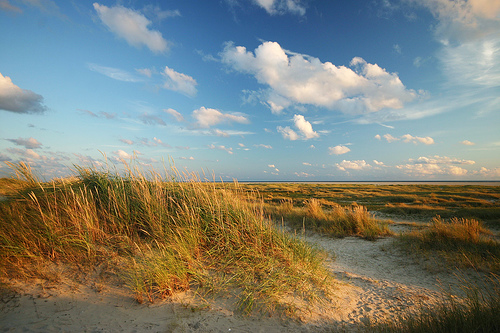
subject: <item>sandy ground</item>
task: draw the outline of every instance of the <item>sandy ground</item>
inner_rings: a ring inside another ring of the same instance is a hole
[[[306,237],[309,242],[319,245],[331,254],[329,266],[334,275],[342,282],[338,290],[339,297],[336,303],[305,316],[303,322],[260,316],[243,317],[235,313],[221,302],[216,302],[207,309],[193,303],[188,295],[179,295],[174,299],[156,304],[138,304],[124,286],[109,284],[78,283],[63,280],[56,284],[41,280],[29,284],[12,281],[14,286],[13,291],[3,292],[0,304],[0,332],[267,332],[314,332],[361,331],[366,323],[390,320],[407,311],[416,311],[423,305],[429,305],[441,299],[443,290],[458,293],[465,280],[476,281],[483,278],[475,273],[457,276],[455,272],[435,265],[427,267],[425,262],[418,263],[392,246],[392,238],[384,238],[373,242],[351,237],[336,239],[313,235]]]

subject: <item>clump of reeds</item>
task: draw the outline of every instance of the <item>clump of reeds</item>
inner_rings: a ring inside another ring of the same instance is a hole
[[[284,200],[276,207],[267,207],[268,213],[276,219],[283,219],[287,224],[296,229],[304,229],[336,237],[353,236],[359,236],[372,241],[378,237],[392,235],[386,224],[376,219],[367,211],[366,207],[360,205],[354,204],[345,207],[334,203],[329,203],[329,209],[323,209],[320,200],[313,198],[305,201],[304,207],[294,207],[290,200]]]
[[[445,298],[436,306],[426,308],[422,308],[420,312],[416,313],[402,315],[398,320],[370,327],[370,331],[380,332],[429,333],[461,333],[478,332],[487,333],[500,331],[500,282],[497,276],[492,275],[489,282],[490,287],[489,290],[482,290],[476,286],[466,286],[464,289],[466,296],[462,299],[449,295]]]
[[[492,237],[492,232],[483,227],[482,223],[474,219],[457,218],[453,218],[447,221],[437,215],[426,228],[400,236],[400,244],[411,252],[424,254],[435,253],[457,265],[463,267],[469,267],[496,272],[500,271],[500,243]]]
[[[193,174],[181,174],[174,168],[163,177],[154,171],[146,173],[130,168],[124,173],[77,167],[77,180],[69,182],[41,182],[30,175],[30,170],[21,164],[12,166],[30,181],[15,199],[0,203],[0,269],[3,277],[16,276],[34,277],[39,274],[36,268],[39,262],[52,262],[90,267],[104,263],[111,265],[117,261],[123,262],[120,274],[132,289],[138,301],[150,300],[171,295],[178,291],[193,289],[214,295],[219,292],[234,294],[239,308],[247,313],[259,307],[269,311],[282,307],[293,308],[293,304],[284,304],[285,296],[292,296],[310,302],[328,298],[331,278],[323,263],[326,255],[317,249],[275,227],[271,221],[265,219],[258,199],[246,200],[241,198],[236,185],[215,186]]]

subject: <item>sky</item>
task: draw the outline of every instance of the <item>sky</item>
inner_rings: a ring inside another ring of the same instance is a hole
[[[500,0],[180,0],[148,1],[126,0],[100,1],[0,0],[0,176],[12,174],[8,163],[27,162],[38,176],[46,180],[72,175],[76,167],[122,168],[123,163],[146,170],[161,171],[173,165],[182,171],[208,174],[216,180],[261,181],[365,181],[500,180]]]

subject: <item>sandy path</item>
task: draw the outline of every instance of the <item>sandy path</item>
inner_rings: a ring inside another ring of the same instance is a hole
[[[310,315],[321,320],[307,323],[300,323],[265,317],[242,317],[235,314],[223,304],[212,305],[209,311],[182,304],[192,304],[190,298],[180,294],[176,300],[152,305],[139,305],[132,298],[129,291],[122,286],[107,285],[97,289],[91,285],[68,282],[56,285],[41,281],[30,285],[18,284],[13,288],[19,292],[3,294],[0,304],[0,332],[210,332],[314,332],[331,331],[333,327],[349,331],[359,331],[363,325],[369,321],[389,320],[406,311],[418,310],[421,304],[431,304],[440,299],[442,287],[438,285],[439,280],[443,286],[451,286],[456,290],[461,280],[446,270],[428,270],[393,247],[391,238],[385,238],[373,242],[351,237],[335,239],[314,235],[305,239],[320,246],[333,255],[329,267],[339,280],[344,282],[338,291],[339,298],[335,307],[323,309]]]

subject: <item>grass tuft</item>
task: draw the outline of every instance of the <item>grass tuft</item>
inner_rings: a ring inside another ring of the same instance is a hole
[[[481,222],[473,219],[456,218],[446,221],[437,215],[431,222],[429,227],[399,236],[399,244],[404,248],[411,252],[428,257],[433,257],[434,252],[454,265],[461,267],[470,267],[486,271],[500,273],[500,242],[493,237],[491,231],[483,227]]]
[[[335,237],[356,236],[362,237],[369,240],[375,240],[377,237],[393,235],[386,223],[376,219],[367,211],[366,207],[354,203],[350,206],[344,207],[340,205],[330,203],[327,210],[323,209],[321,201],[314,198],[306,200],[304,207],[294,207],[291,200],[282,200],[278,206],[266,206],[266,212],[276,220],[284,220],[288,225],[297,230],[307,230]]]

